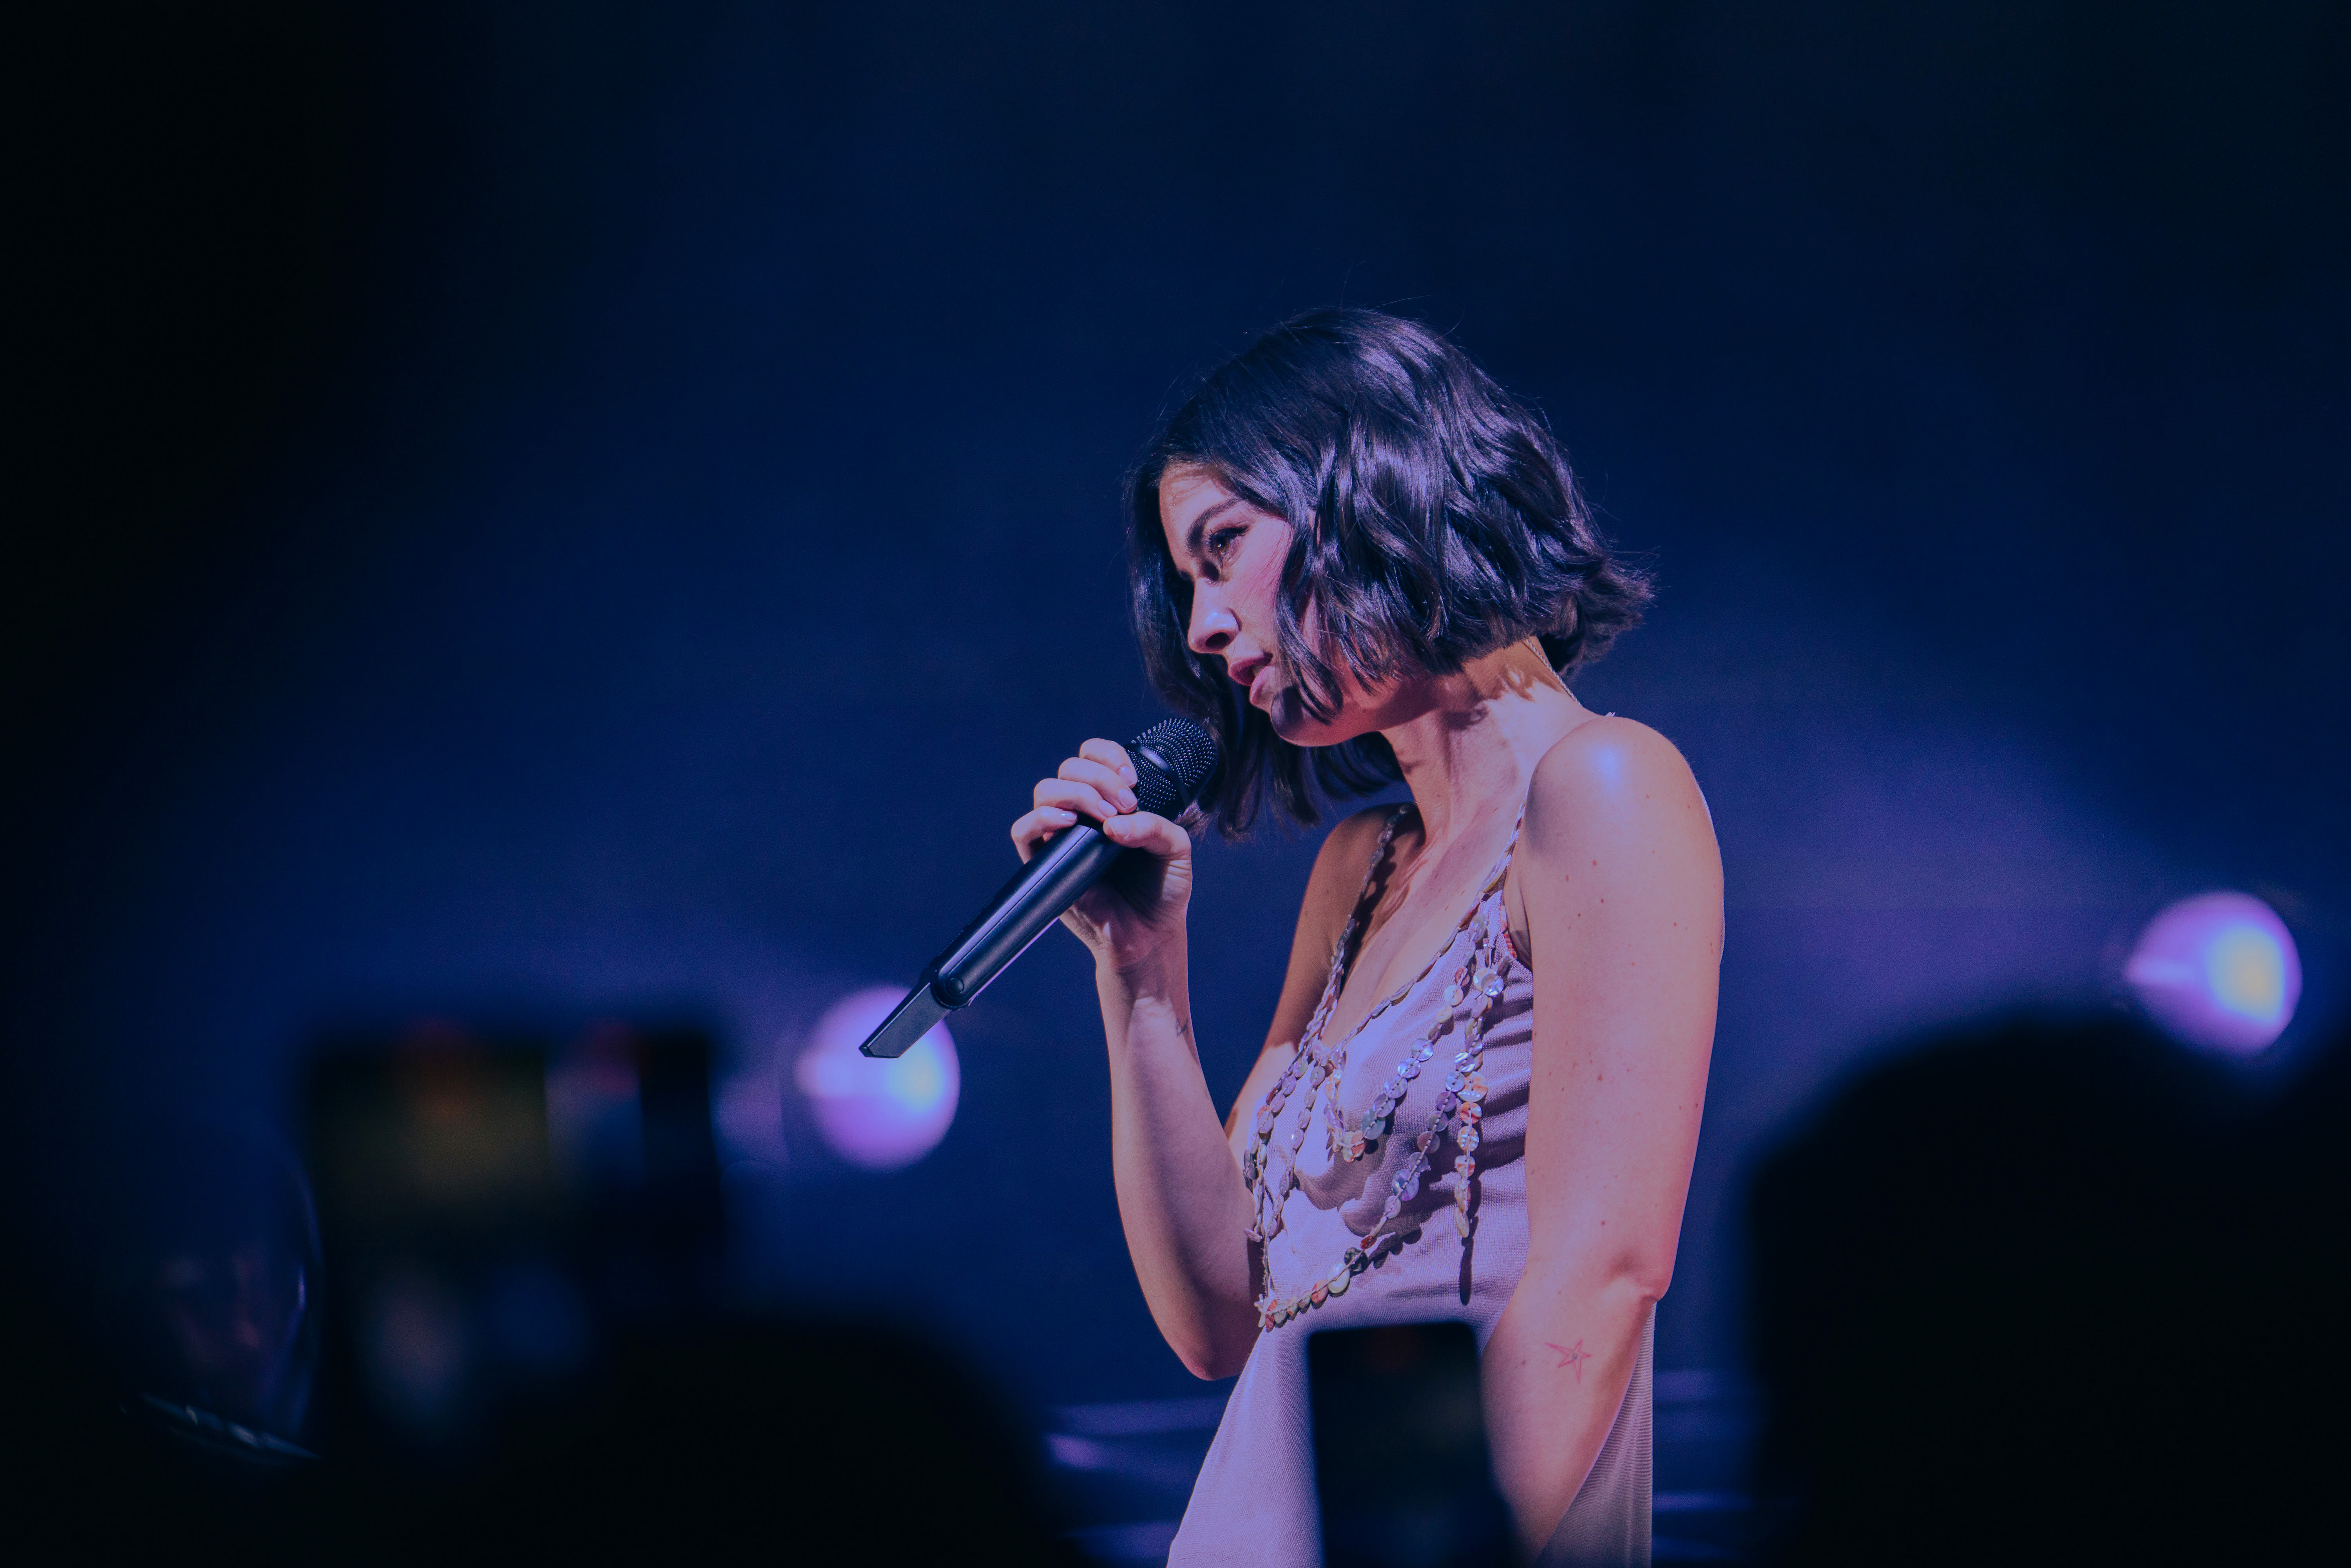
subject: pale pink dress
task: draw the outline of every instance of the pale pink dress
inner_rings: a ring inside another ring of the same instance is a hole
[[[1532,978],[1525,964],[1511,962],[1485,1016],[1483,1145],[1478,1150],[1474,1236],[1466,1243],[1455,1222],[1453,1150],[1447,1145],[1395,1221],[1379,1223],[1393,1181],[1415,1153],[1410,1135],[1385,1136],[1368,1157],[1343,1161],[1320,1134],[1328,1084],[1313,1091],[1315,1132],[1293,1157],[1283,1137],[1273,1140],[1274,1158],[1295,1159],[1299,1181],[1264,1249],[1275,1294],[1287,1300],[1333,1274],[1348,1247],[1419,1221],[1419,1231],[1320,1305],[1261,1332],[1235,1387],[1168,1556],[1169,1568],[1318,1568],[1322,1562],[1310,1425],[1305,1340],[1322,1329],[1455,1318],[1471,1323],[1482,1350],[1525,1268],[1528,1240],[1523,1159],[1532,1046]],[[1646,1565],[1650,1561],[1653,1322],[1644,1326],[1637,1365],[1593,1471],[1539,1561],[1545,1564]],[[1447,1009],[1447,986],[1486,935],[1501,936],[1507,849],[1482,896],[1424,973],[1380,1004],[1347,1043],[1338,1110],[1355,1126],[1396,1067]],[[1447,1034],[1430,1071],[1415,1079],[1395,1116],[1400,1133],[1426,1124],[1459,1031]],[[1452,1010],[1466,1020],[1472,997]]]

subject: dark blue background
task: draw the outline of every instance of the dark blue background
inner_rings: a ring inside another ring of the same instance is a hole
[[[1156,714],[1123,623],[1118,476],[1185,380],[1290,310],[1335,300],[1399,309],[1440,326],[1552,418],[1623,543],[1651,553],[1664,589],[1654,621],[1581,684],[1586,702],[1650,721],[1686,749],[1717,813],[1732,906],[1715,1078],[1660,1365],[1738,1363],[1738,1174],[1844,1064],[1919,1025],[2023,1001],[2100,1002],[2117,941],[2163,897],[2217,884],[2258,889],[2294,924],[2312,972],[2303,1039],[2337,995],[2351,865],[2342,828],[2346,289],[2346,16],[2335,5],[1643,5],[223,7],[196,19],[134,9],[26,7],[9,57],[19,238],[7,602],[10,1130],[27,1209],[64,1212],[75,1150],[131,1110],[211,1098],[281,1106],[307,1030],[350,1009],[703,1009],[746,1067],[785,1059],[842,988],[906,978],[1005,874],[1007,821],[1077,739],[1131,732]],[[934,1155],[886,1178],[834,1166],[789,1107],[790,1166],[757,1244],[766,1288],[884,1306],[956,1342],[1036,1402],[1181,1392],[1126,1266],[1108,1176],[1106,1082],[1082,955],[1052,936],[963,1019],[964,1108]],[[1212,1088],[1230,1095],[1262,1039],[1313,836],[1207,850],[1193,929],[1199,1030]]]

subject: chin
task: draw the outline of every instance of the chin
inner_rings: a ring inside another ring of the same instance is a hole
[[[1275,734],[1287,743],[1304,747],[1328,747],[1357,737],[1376,728],[1366,716],[1345,706],[1329,718],[1319,720],[1309,713],[1293,687],[1278,692],[1266,711]]]

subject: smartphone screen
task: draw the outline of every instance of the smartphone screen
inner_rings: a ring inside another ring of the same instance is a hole
[[[1477,1344],[1470,1325],[1456,1321],[1322,1331],[1311,1336],[1308,1350],[1315,1470],[1326,1568],[1499,1568],[1520,1562],[1508,1512],[1494,1485],[1482,1404]]]

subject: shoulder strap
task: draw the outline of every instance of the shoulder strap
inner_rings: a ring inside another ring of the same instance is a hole
[[[1499,885],[1499,881],[1506,875],[1514,857],[1515,850],[1522,831],[1526,807],[1522,800],[1513,829],[1498,860],[1489,885]]]
[[[1332,977],[1334,984],[1340,977],[1346,953],[1368,912],[1377,883],[1378,873],[1388,856],[1395,834],[1413,808],[1409,801],[1399,804],[1389,813],[1366,865],[1363,882],[1347,923],[1334,949]]]
[[[1315,1011],[1299,1044],[1301,1051],[1308,1041],[1318,1039],[1342,988],[1349,952],[1364,916],[1374,888],[1379,869],[1387,857],[1395,833],[1413,807],[1409,801],[1399,804],[1390,812],[1367,862],[1363,883],[1348,920],[1334,946],[1325,985]]]

